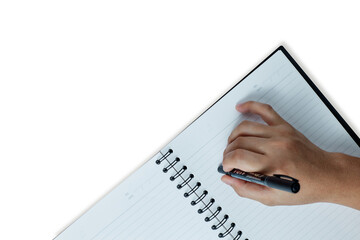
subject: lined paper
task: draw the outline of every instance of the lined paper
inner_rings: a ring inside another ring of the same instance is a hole
[[[360,157],[360,151],[358,146],[281,51],[276,53],[221,99],[174,139],[158,153],[56,238],[58,240],[72,239],[89,240],[100,239],[109,240],[132,239],[218,239],[218,234],[227,230],[232,222],[237,225],[225,239],[233,239],[238,231],[242,231],[242,239],[254,240],[259,239],[353,239],[360,238],[360,212],[350,208],[334,204],[318,203],[299,206],[281,206],[269,207],[255,201],[238,197],[232,189],[220,181],[220,176],[217,172],[217,166],[222,162],[222,154],[226,146],[228,136],[237,125],[245,119],[264,123],[258,116],[238,114],[234,108],[237,103],[253,100],[271,104],[279,114],[318,146],[327,151],[341,152]],[[182,195],[197,183],[201,181],[201,187],[187,199]],[[198,214],[197,210],[204,207],[209,201],[212,197],[216,201],[209,210],[202,214]],[[184,181],[191,172],[195,177],[182,189],[177,189],[176,185]],[[173,182],[168,179],[186,164],[187,170]],[[219,223],[226,213],[230,217],[218,230],[212,230],[211,226]],[[161,170],[177,158],[181,158],[174,168],[165,173]],[[204,218],[212,215],[218,206],[222,207],[221,212],[210,222],[205,222]],[[209,194],[195,206],[191,206],[190,202],[197,199],[206,189]],[[173,149],[173,153],[159,165],[154,163],[170,149]]]
[[[264,64],[240,83],[210,109],[206,112],[193,124],[170,143],[167,148],[178,149],[184,156],[184,164],[189,165],[191,169],[196,169],[197,173],[208,190],[221,204],[225,212],[229,214],[230,220],[238,224],[238,230],[244,231],[244,236],[250,239],[321,239],[330,238],[349,239],[360,238],[360,212],[347,207],[326,203],[319,203],[300,206],[283,206],[269,207],[248,199],[241,198],[229,187],[224,186],[217,171],[217,166],[222,162],[222,154],[226,146],[228,137],[233,129],[244,120],[250,120],[264,123],[259,117],[240,114],[234,108],[236,104],[250,100],[268,103],[286,120],[318,146],[327,151],[344,153],[360,157],[359,147],[308,84],[282,53],[278,51]]]

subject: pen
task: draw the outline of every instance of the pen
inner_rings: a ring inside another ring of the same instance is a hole
[[[232,177],[262,185],[281,190],[293,193],[297,193],[300,189],[300,185],[298,180],[289,176],[278,174],[274,174],[273,176],[269,176],[257,173],[244,172],[244,171],[238,169],[234,169],[229,172],[225,172],[222,165],[221,164],[218,168],[218,172],[224,174],[228,175]]]

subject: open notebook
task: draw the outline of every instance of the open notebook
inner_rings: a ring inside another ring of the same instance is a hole
[[[239,197],[230,187],[221,182],[217,167],[222,161],[222,153],[226,146],[229,134],[242,120],[262,121],[257,117],[240,115],[234,108],[236,103],[253,100],[271,104],[280,115],[313,142],[327,151],[341,152],[360,157],[360,140],[285,50],[281,46],[184,130],[158,153],[55,238],[57,240],[101,240],[133,240],[156,239],[160,240],[177,239],[240,239],[258,240],[263,239],[360,239],[360,211],[334,204],[319,203],[297,206],[281,206],[269,207],[255,201]]]

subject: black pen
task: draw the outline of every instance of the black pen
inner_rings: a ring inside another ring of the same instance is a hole
[[[267,176],[262,174],[245,172],[241,170],[237,169],[234,169],[229,172],[225,172],[222,165],[221,164],[218,168],[218,172],[224,174],[228,175],[232,177],[251,182],[266,186],[277,189],[293,193],[297,193],[300,189],[300,185],[298,180],[294,178],[285,175],[275,174],[272,176]]]

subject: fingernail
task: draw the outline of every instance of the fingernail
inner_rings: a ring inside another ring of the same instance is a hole
[[[243,109],[243,104],[238,104],[237,103],[236,108],[238,111],[242,111]]]

